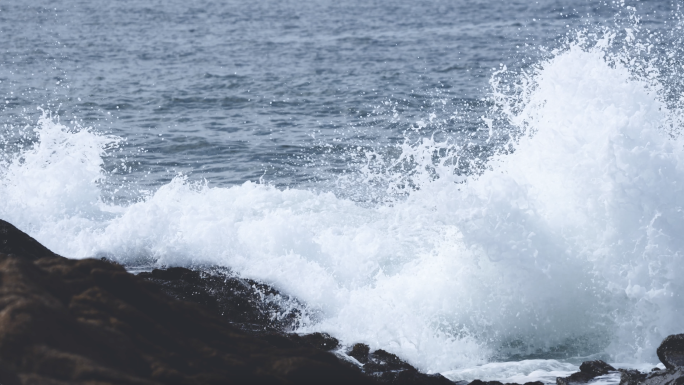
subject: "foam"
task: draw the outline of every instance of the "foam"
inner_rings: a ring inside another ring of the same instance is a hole
[[[449,371],[442,373],[446,377],[455,382],[460,381],[472,381],[478,379],[485,381],[501,381],[505,383],[516,383],[523,384],[529,382],[541,381],[545,383],[555,383],[557,377],[566,377],[575,372],[579,371],[579,366],[568,363],[565,363],[554,360],[541,360],[525,360],[514,362],[500,362],[490,363],[478,366]]]

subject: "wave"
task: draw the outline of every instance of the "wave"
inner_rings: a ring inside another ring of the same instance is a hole
[[[299,331],[325,331],[348,343],[360,342],[395,353],[427,372],[442,372],[510,358],[561,358],[605,354],[617,362],[657,362],[654,351],[664,336],[681,331],[684,290],[680,277],[684,274],[684,146],[679,133],[681,111],[659,72],[649,69],[652,63],[637,60],[648,45],[628,34],[621,40],[608,31],[593,39],[583,34],[524,73],[497,72],[492,78],[491,100],[495,108],[482,126],[496,151],[485,161],[466,154],[472,143],[426,138],[399,146],[401,155],[384,168],[362,167],[357,172],[367,184],[382,178],[385,188],[401,193],[402,198],[369,206],[326,192],[279,188],[252,182],[227,188],[189,182],[183,175],[132,203],[119,204],[103,199],[103,157],[118,148],[119,139],[82,127],[68,127],[45,113],[36,126],[37,141],[0,165],[0,216],[23,229],[56,252],[72,258],[108,257],[128,265],[191,266],[220,265],[244,276],[268,282],[307,304]],[[477,163],[476,172],[461,173],[464,163]]]

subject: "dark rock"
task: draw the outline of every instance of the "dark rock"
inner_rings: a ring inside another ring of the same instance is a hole
[[[0,220],[0,251],[5,254],[21,255],[25,259],[35,260],[44,257],[58,256],[31,237],[6,221]]]
[[[580,372],[576,372],[569,376],[564,378],[558,377],[556,380],[557,385],[568,385],[574,383],[585,383],[596,377],[616,371],[612,366],[600,360],[593,361],[589,361],[583,362],[580,366]]]
[[[511,383],[505,383],[505,384],[499,381],[487,381],[475,380],[471,382],[467,385],[519,385],[521,384]],[[540,381],[535,381],[533,382],[528,382],[523,385],[544,385],[544,383]]]
[[[439,374],[434,374],[430,375],[421,373],[414,369],[410,370],[405,370],[397,372],[385,372],[380,379],[384,382],[399,385],[454,385],[454,383]]]
[[[174,298],[199,304],[244,331],[260,334],[265,331],[274,332],[287,332],[298,326],[298,320],[301,314],[296,306],[281,307],[280,303],[286,302],[297,305],[296,300],[280,293],[272,287],[255,281],[234,276],[228,270],[215,268],[202,271],[196,271],[180,267],[173,267],[165,269],[155,269],[151,272],[139,273],[139,277],[158,284],[164,292]]]
[[[331,350],[336,349],[339,345],[339,341],[335,338],[325,333],[316,333],[311,333],[313,334],[303,335],[299,336],[304,343],[310,346],[323,350]]]
[[[368,362],[369,350],[370,352],[369,346],[361,343],[356,343],[358,344],[353,345],[351,350],[348,353],[349,356],[353,357],[360,362],[364,363]]]
[[[71,260],[57,256],[23,233],[7,223],[0,221],[0,355],[0,382],[4,385],[27,384],[138,384],[142,385],[165,384],[370,384],[376,382],[329,353],[299,344],[281,335],[260,336],[245,332],[213,314],[203,306],[169,297],[156,284],[128,273],[120,266],[95,259]],[[202,277],[187,270],[173,270],[163,274],[169,281],[188,282]],[[213,301],[209,297],[202,297],[202,301]]]
[[[684,385],[684,367],[681,366],[676,368],[663,370],[653,371],[647,374],[645,379],[639,383],[645,385]]]
[[[287,333],[293,326],[299,314],[295,311],[280,308],[277,301],[268,301],[269,298],[296,302],[271,287],[255,281],[237,277],[224,270],[213,269],[202,271],[196,271],[184,268],[170,268],[166,269],[156,269],[149,273],[142,273],[137,275],[159,285],[163,291],[175,298],[198,303],[243,331],[263,338],[272,345],[282,348],[292,348],[298,346],[312,347],[326,351],[335,349],[340,346],[338,340],[324,333],[314,333],[307,335],[300,335]],[[371,353],[369,347],[363,344],[355,344],[349,354],[363,364],[362,372],[381,382],[396,384],[454,384],[439,374],[429,375],[422,373],[395,355],[380,349]]]
[[[678,367],[684,366],[684,334],[678,334],[676,335],[671,335],[665,338],[657,350],[658,357],[668,370]]]
[[[501,382],[497,381],[487,381],[475,380],[471,382],[467,385],[505,385]]]
[[[363,368],[363,372],[377,378],[380,382],[392,384],[415,385],[453,385],[454,383],[444,377],[440,374],[427,374],[419,372],[418,370],[395,355],[380,349],[368,354],[368,346],[363,344],[357,344],[353,346],[362,354],[366,353]]]
[[[596,377],[610,373],[616,371],[616,369],[603,361],[599,360],[593,361],[587,361],[583,362],[580,366],[580,372],[588,375],[592,377]]]
[[[642,382],[646,377],[648,375],[637,370],[617,369],[621,374],[620,385],[636,385]]]
[[[391,371],[416,370],[414,367],[402,360],[397,356],[380,349],[366,355],[367,362],[364,366],[364,371],[367,373],[373,373]]]

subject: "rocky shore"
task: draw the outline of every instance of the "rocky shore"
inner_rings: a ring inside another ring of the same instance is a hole
[[[419,384],[454,384],[440,375],[426,375],[396,356],[383,350],[372,351],[362,343],[344,349],[335,338],[323,333],[304,335],[288,333],[300,314],[297,306],[285,309],[279,303],[297,301],[268,286],[255,281],[236,277],[223,270],[195,271],[183,268],[171,268],[132,275],[114,262],[93,259],[71,260],[55,254],[9,223],[0,220],[0,385],[55,384]],[[684,385],[684,334],[667,337],[657,353],[667,369],[643,373],[632,370],[618,370],[601,361],[584,362],[578,373],[557,380],[557,385],[567,385],[587,383],[603,375],[620,373],[622,385]],[[485,382],[477,380],[468,385],[504,385],[496,381]]]

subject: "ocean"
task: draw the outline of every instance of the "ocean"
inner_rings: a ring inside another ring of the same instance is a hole
[[[291,327],[294,333],[328,332],[348,346],[358,342],[394,353],[423,371],[459,380],[555,381],[555,377],[573,373],[584,359],[603,359],[620,367],[649,369],[659,363],[654,350],[668,334],[681,333],[684,310],[684,92],[684,13],[676,0],[636,1],[545,0],[535,1],[288,1],[77,1],[11,0],[0,3],[0,215],[57,253],[72,258],[110,258],[137,272],[159,267],[226,268],[236,275],[262,281],[298,300],[280,305],[299,308],[301,316]]]

